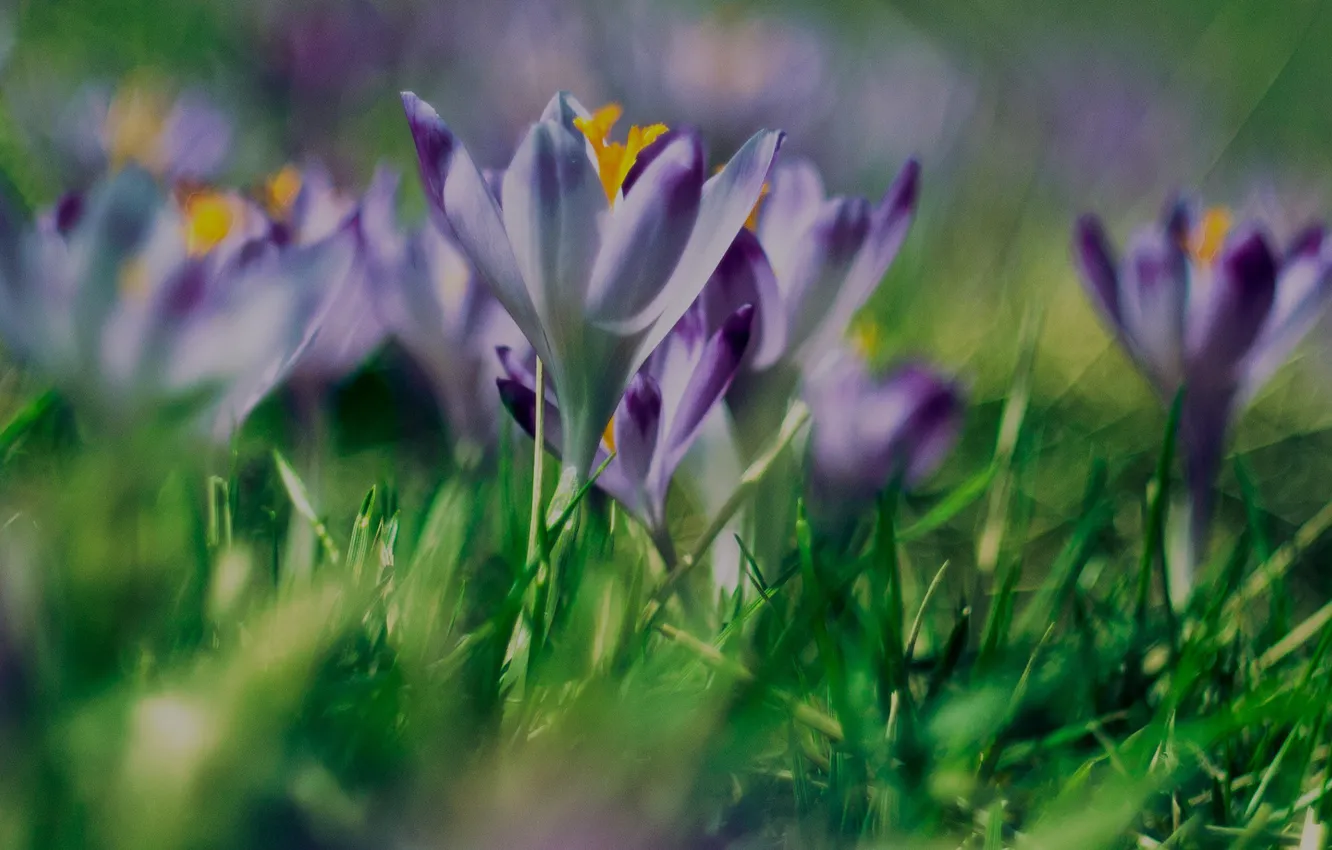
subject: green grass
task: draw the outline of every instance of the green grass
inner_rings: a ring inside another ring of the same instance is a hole
[[[1082,499],[1053,531],[1035,529],[1031,474],[1052,414],[1028,396],[1025,365],[1004,409],[977,415],[941,491],[884,499],[849,549],[820,540],[799,515],[774,563],[749,563],[745,585],[719,596],[700,569],[668,584],[643,534],[596,495],[577,501],[571,539],[554,528],[533,560],[526,551],[531,442],[514,440],[479,467],[428,466],[409,444],[335,435],[325,455],[259,426],[228,455],[208,457],[160,437],[96,435],[45,393],[17,406],[4,438],[0,669],[0,846],[56,848],[665,847],[1318,847],[1327,817],[1330,609],[1311,610],[1289,590],[1332,521],[1328,507],[1291,535],[1269,527],[1257,487],[1241,465],[1242,522],[1219,543],[1192,596],[1176,608],[1165,602],[1159,559],[1175,462],[1164,440],[1146,488],[1112,457],[1081,467]],[[552,561],[564,578],[563,608],[534,628],[534,577]],[[1115,505],[1137,504],[1142,521],[1126,526]]]

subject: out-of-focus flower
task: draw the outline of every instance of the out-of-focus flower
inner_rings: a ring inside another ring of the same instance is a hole
[[[274,74],[290,86],[297,101],[325,98],[337,101],[362,89],[390,67],[402,39],[398,21],[366,0],[323,0],[306,4],[260,4],[255,12],[262,20]]]
[[[828,117],[827,92],[830,86],[830,46],[812,27],[725,11],[699,15],[672,7],[628,3],[610,22],[605,39],[615,67],[628,72],[610,75],[613,84],[636,103],[706,130],[721,141],[740,142],[754,126],[775,125],[785,127],[797,142]]]
[[[1100,220],[1088,215],[1076,224],[1075,254],[1087,293],[1103,319],[1164,400],[1184,388],[1181,428],[1191,504],[1190,534],[1196,559],[1202,556],[1212,509],[1211,486],[1219,470],[1230,420],[1282,363],[1321,315],[1332,287],[1332,248],[1321,226],[1307,227],[1278,255],[1259,224],[1248,222],[1233,227],[1229,212],[1216,208],[1201,214],[1185,202],[1172,202],[1159,222],[1137,231],[1122,262],[1115,256]]]
[[[297,382],[321,386],[344,378],[362,364],[384,340],[386,332],[377,303],[374,279],[393,274],[401,239],[394,224],[393,211],[398,175],[387,168],[380,168],[363,198],[358,202],[338,192],[326,170],[317,164],[298,169],[288,165],[265,180],[261,193],[263,204],[272,222],[272,240],[279,245],[310,246],[332,238],[347,242],[353,258],[342,276],[323,281],[320,325],[293,368],[291,377]]]
[[[494,382],[504,374],[494,354],[499,346],[519,347],[523,342],[522,333],[480,279],[460,249],[436,222],[428,220],[406,238],[396,270],[382,276],[377,290],[386,307],[388,327],[429,376],[455,436],[483,446],[493,441],[499,401]]]
[[[460,142],[428,105],[407,92],[403,100],[417,149],[427,197],[449,221],[460,243],[546,365],[561,407],[565,485],[586,480],[604,429],[635,372],[693,302],[758,200],[783,134],[766,130],[755,135],[717,175],[705,181],[702,145],[693,133],[632,127],[624,144],[607,139],[619,110],[605,108],[593,116],[568,94],[558,94],[525,138],[503,176],[497,198]]]
[[[29,227],[7,219],[0,228],[0,331],[13,351],[75,397],[113,421],[148,412],[169,412],[202,418],[215,437],[224,438],[284,374],[307,340],[316,304],[312,282],[347,260],[332,240],[301,250],[280,250],[266,239],[267,223],[261,211],[235,193],[206,190],[166,198],[151,176],[136,166],[127,166],[94,187],[86,196],[71,195]]]
[[[884,489],[895,486],[912,487],[930,475],[943,461],[957,439],[965,404],[957,386],[925,365],[903,365],[882,376],[872,376],[861,361],[850,353],[832,356],[807,382],[806,394],[812,413],[807,462],[807,499],[811,520],[829,531],[844,531]]]
[[[710,336],[700,307],[690,308],[635,375],[603,437],[597,461],[616,453],[595,483],[641,521],[668,565],[674,565],[675,557],[666,517],[666,501],[673,474],[701,429],[705,418],[724,394],[739,367],[750,338],[753,308],[747,305],[737,310]],[[531,434],[535,432],[536,397],[533,376],[512,357],[505,356],[509,376],[499,381],[500,395],[521,426]],[[552,449],[559,451],[561,427],[559,411],[548,399],[545,426]]]
[[[173,99],[155,85],[127,82],[113,92],[100,88],[89,88],[76,98],[58,128],[57,144],[69,154],[77,171],[93,176],[131,164],[139,166],[168,181],[196,183],[215,177],[226,164],[232,141],[232,125],[227,116],[199,92],[186,91]]]
[[[919,165],[909,160],[876,206],[861,197],[826,196],[820,176],[812,164],[800,160],[777,167],[768,196],[761,202],[754,231],[739,233],[704,291],[704,303],[714,324],[741,304],[756,304],[758,316],[746,372],[738,379],[728,401],[737,423],[745,452],[750,453],[777,428],[801,372],[816,367],[819,360],[840,343],[854,314],[873,293],[901,246],[913,218],[919,185]]]

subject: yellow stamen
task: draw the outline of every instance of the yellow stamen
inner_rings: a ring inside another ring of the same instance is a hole
[[[268,212],[276,218],[284,218],[289,215],[302,187],[302,178],[298,169],[290,165],[286,165],[266,180],[263,189],[263,202]]]
[[[1207,210],[1189,235],[1186,248],[1191,256],[1198,262],[1208,264],[1212,263],[1220,253],[1232,225],[1231,213],[1223,207],[1215,207]]]
[[[614,433],[615,420],[613,415],[611,419],[607,424],[602,435],[605,443],[611,452],[616,452],[616,447]]]
[[[232,199],[222,193],[206,190],[189,195],[184,202],[185,232],[188,254],[193,257],[199,257],[213,250],[230,232],[236,217]]]
[[[608,141],[608,137],[613,127],[622,115],[622,109],[618,104],[612,103],[597,109],[590,118],[576,117],[573,124],[585,135],[592,147],[597,160],[599,175],[608,200],[613,205],[622,188],[624,181],[641,151],[667,131],[666,125],[658,123],[643,127],[636,125],[630,127],[624,143]]]
[[[132,161],[154,171],[162,168],[161,137],[166,120],[167,106],[164,98],[158,93],[147,89],[132,86],[120,88],[108,108],[103,129],[108,159],[113,169],[118,169]]]

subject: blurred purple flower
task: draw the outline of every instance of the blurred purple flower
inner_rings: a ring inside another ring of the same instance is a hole
[[[728,399],[745,453],[752,454],[776,429],[802,371],[816,367],[819,360],[840,343],[853,316],[874,292],[901,246],[914,216],[919,184],[919,165],[909,160],[876,206],[861,197],[826,196],[817,170],[806,160],[783,164],[776,169],[767,198],[760,204],[755,231],[741,231],[727,251],[702,297],[713,324],[743,303],[756,305],[755,338],[743,373]]]
[[[321,0],[321,2],[301,4],[263,4],[255,11],[261,16],[273,14],[263,25],[273,68],[279,78],[288,84],[298,99],[325,98],[337,101],[349,94],[354,94],[392,66],[403,36],[397,21],[368,0]]]
[[[1074,251],[1088,295],[1104,321],[1164,400],[1185,389],[1180,425],[1191,504],[1190,534],[1195,560],[1203,555],[1212,507],[1212,484],[1218,474],[1230,420],[1286,359],[1322,313],[1332,288],[1332,245],[1321,226],[1309,226],[1278,255],[1260,226],[1249,221],[1233,228],[1228,212],[1214,209],[1202,214],[1184,202],[1173,202],[1158,223],[1140,229],[1130,241],[1126,259],[1117,259],[1100,220],[1085,215],[1076,225]]]
[[[635,373],[696,298],[758,198],[783,135],[766,130],[755,135],[718,174],[705,182],[702,145],[692,132],[665,132],[665,127],[632,128],[624,145],[606,140],[617,113],[603,109],[594,116],[567,94],[559,93],[527,135],[505,171],[497,197],[461,143],[428,105],[407,92],[403,101],[418,153],[427,198],[450,223],[461,245],[546,365],[562,407],[564,490],[587,479],[605,427]]]
[[[826,531],[845,532],[884,489],[897,486],[912,487],[927,477],[942,463],[956,441],[962,420],[964,403],[960,388],[931,369],[919,364],[905,364],[882,376],[871,376],[859,359],[846,353],[832,356],[807,383],[805,392],[812,416],[807,458],[807,501],[811,520]]]
[[[483,446],[493,442],[499,401],[494,382],[505,374],[495,358],[496,347],[523,345],[522,333],[480,279],[458,246],[435,221],[427,220],[403,241],[395,269],[381,276],[377,295],[385,304],[386,320],[391,332],[424,369],[435,388],[439,401],[456,437]]]
[[[75,397],[115,421],[146,413],[176,413],[201,418],[216,438],[225,438],[283,376],[307,340],[318,303],[312,281],[334,272],[348,257],[333,238],[305,249],[281,251],[267,239],[263,212],[234,193],[202,191],[167,199],[149,174],[130,165],[96,185],[86,196],[71,195],[29,227],[7,218],[0,226],[0,331],[13,351]]]
[[[133,163],[171,182],[197,183],[215,177],[224,167],[230,153],[233,129],[228,117],[199,92],[187,91],[172,99],[156,87],[126,82],[113,93],[103,88],[87,88],[69,107],[58,128],[56,143],[73,161],[74,169],[89,178]]]
[[[267,180],[263,189],[264,204],[273,223],[272,239],[280,245],[308,246],[329,239],[346,240],[353,256],[343,275],[324,282],[320,325],[293,368],[292,381],[317,388],[346,377],[363,363],[384,340],[386,333],[373,280],[395,272],[393,256],[399,252],[394,213],[398,175],[382,167],[359,203],[339,192],[323,167],[313,163],[299,170],[288,165]]]
[[[702,427],[705,418],[725,393],[739,367],[750,338],[754,308],[742,305],[709,336],[701,308],[696,305],[684,315],[631,381],[606,432],[595,461],[599,467],[612,450],[616,454],[595,483],[642,522],[669,567],[676,561],[664,507],[673,475]],[[519,423],[530,435],[535,433],[535,401],[534,376],[507,351],[503,356],[509,375],[498,382],[501,398]],[[552,450],[558,452],[562,428],[557,404],[547,399],[545,434]]]

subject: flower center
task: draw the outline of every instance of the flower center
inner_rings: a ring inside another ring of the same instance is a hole
[[[183,203],[184,221],[184,232],[188,254],[192,257],[200,257],[212,251],[230,232],[237,216],[232,198],[220,192],[209,190],[202,190],[189,195]]]
[[[1207,210],[1188,236],[1186,249],[1191,257],[1199,263],[1210,264],[1215,261],[1221,250],[1232,226],[1232,218],[1230,212],[1222,207],[1214,207]]]
[[[291,165],[287,165],[266,179],[262,191],[262,200],[266,209],[274,218],[285,219],[290,213],[302,187],[302,178],[298,169]]]
[[[613,415],[608,422],[603,432],[603,440],[613,454],[616,450],[614,434],[615,419]]]
[[[622,115],[622,106],[612,103],[597,109],[590,118],[574,118],[574,125],[585,135],[592,147],[596,158],[600,178],[609,203],[613,205],[628,174],[641,151],[667,131],[666,125],[658,123],[643,127],[631,125],[624,143],[608,141],[611,130]]]
[[[103,128],[107,155],[113,169],[118,169],[133,161],[152,171],[160,170],[162,164],[161,137],[166,121],[167,106],[163,97],[155,92],[136,87],[121,87],[109,105]]]

